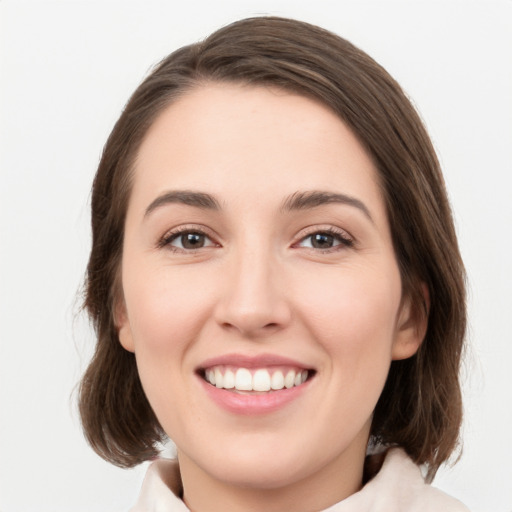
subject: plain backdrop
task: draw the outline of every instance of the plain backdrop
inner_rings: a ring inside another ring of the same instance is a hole
[[[441,470],[434,484],[464,501],[475,512],[512,512],[512,451],[509,441],[512,425],[512,332],[510,324],[512,317],[512,4],[511,0],[349,1],[298,0],[122,2],[50,1],[0,1],[0,510],[4,512],[76,512],[125,511],[135,502],[145,467],[122,471],[101,460],[84,442],[76,410],[74,389],[87,362],[94,340],[86,320],[79,313],[79,292],[89,251],[89,192],[102,147],[128,96],[155,63],[177,47],[199,40],[217,28],[242,17],[264,14],[288,16],[318,24],[351,40],[384,65],[412,97],[428,127],[443,165],[469,279],[470,349],[463,376],[465,404],[464,455],[454,468]]]

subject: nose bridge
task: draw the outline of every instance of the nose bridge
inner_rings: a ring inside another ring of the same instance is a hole
[[[246,335],[258,335],[281,328],[289,321],[289,310],[286,302],[283,288],[280,284],[279,262],[270,245],[254,239],[246,238],[242,244],[234,249],[230,259],[225,282],[224,293],[220,307],[218,320],[225,326],[235,328]]]

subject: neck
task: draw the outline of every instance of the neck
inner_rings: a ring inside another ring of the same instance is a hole
[[[323,510],[339,502],[358,491],[362,487],[366,442],[351,446],[337,458],[322,466],[316,471],[311,472],[299,479],[292,479],[288,482],[284,481],[275,486],[268,483],[264,486],[252,483],[234,482],[216,478],[198,466],[183,453],[179,453],[179,460],[184,492],[184,501],[193,512],[218,512],[228,510],[232,512],[245,512],[252,511],[281,512],[286,509],[295,512],[307,512]]]

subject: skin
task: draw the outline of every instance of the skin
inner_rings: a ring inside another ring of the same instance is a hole
[[[361,489],[364,457],[374,408],[385,383],[391,361],[413,356],[422,341],[425,325],[413,316],[408,298],[404,296],[375,165],[350,130],[327,107],[305,97],[268,88],[210,83],[190,91],[164,110],[149,130],[138,155],[126,221],[122,271],[123,297],[118,307],[119,338],[125,349],[134,352],[145,392],[163,428],[177,446],[186,502],[193,511],[231,510],[308,511],[324,509]],[[245,416],[224,410],[208,397],[195,371],[206,359],[232,353],[247,355],[270,354],[291,357],[317,372],[299,397],[273,413]],[[320,190],[347,195],[360,201],[368,212],[352,204],[330,203],[299,210],[283,210],[283,204],[293,193]],[[176,189],[212,194],[221,208],[214,210],[172,202],[146,210],[159,196]],[[206,233],[197,249],[183,248],[181,236],[173,239],[170,234],[181,228]],[[312,235],[333,229],[352,241],[351,245],[334,236],[331,249],[314,247]]]

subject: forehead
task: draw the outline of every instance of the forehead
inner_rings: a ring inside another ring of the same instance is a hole
[[[199,189],[226,199],[244,199],[245,205],[252,198],[260,205],[263,198],[276,201],[298,190],[326,190],[349,194],[371,203],[383,214],[383,207],[376,169],[370,157],[352,132],[329,108],[318,102],[303,96],[274,88],[224,84],[210,84],[195,88],[174,102],[161,113],[150,128],[140,148],[135,168],[133,200],[144,196],[147,203],[153,196],[171,189]]]

